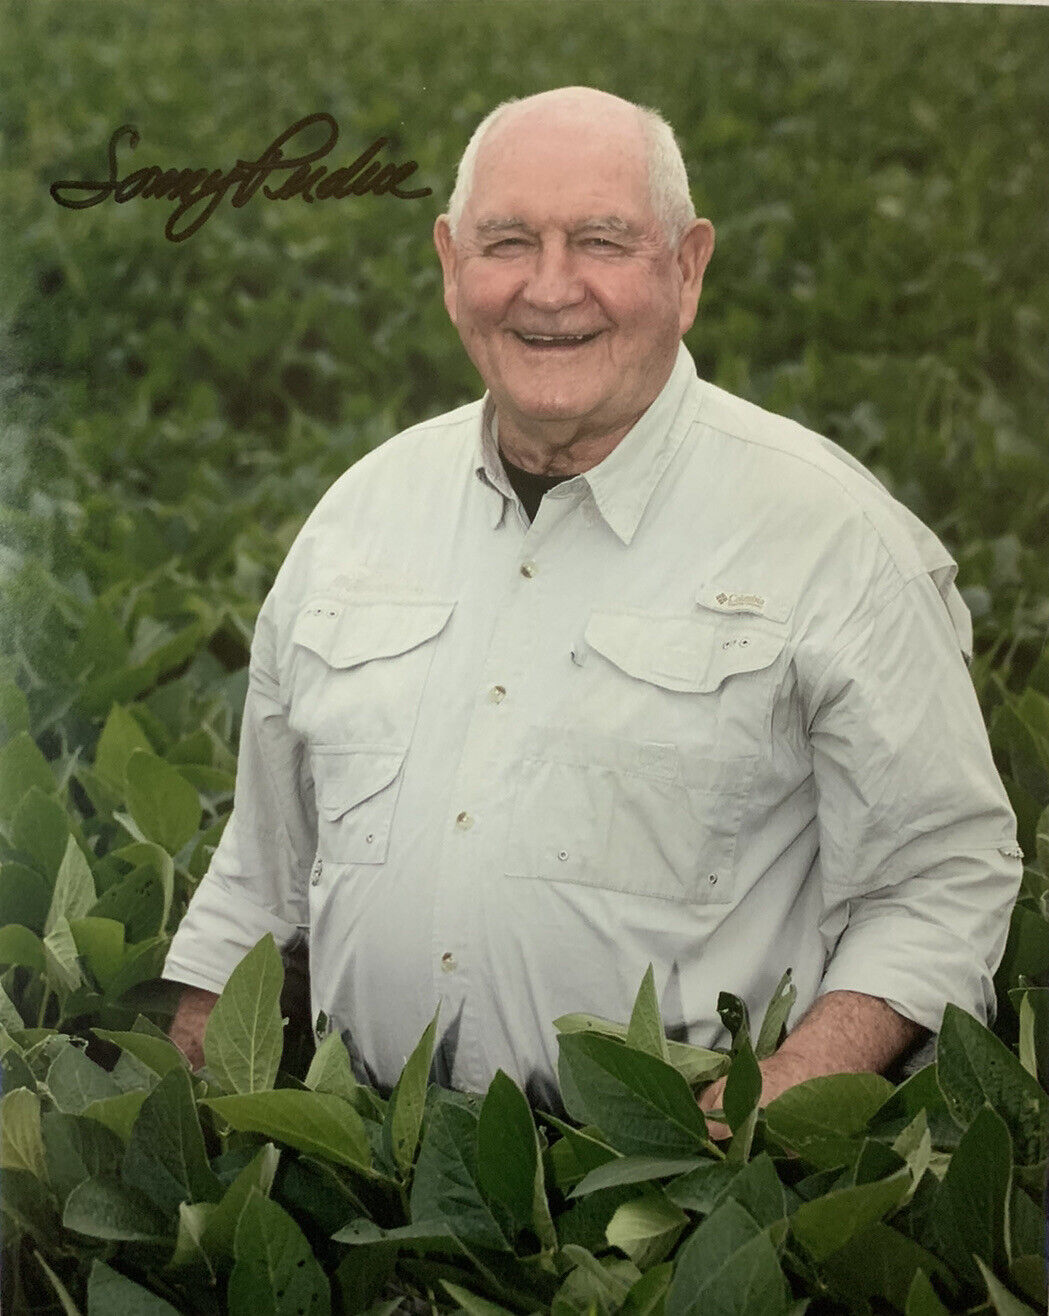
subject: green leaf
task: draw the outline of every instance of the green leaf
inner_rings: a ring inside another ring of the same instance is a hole
[[[754,1044],[754,1053],[758,1061],[768,1058],[778,1048],[787,1019],[797,997],[797,989],[792,980],[792,971],[788,968],[777,985],[764,1015],[757,1039]]]
[[[711,1163],[692,1157],[674,1159],[626,1156],[616,1158],[599,1166],[585,1175],[567,1195],[571,1198],[582,1197],[607,1188],[628,1184],[643,1183],[675,1176],[690,1170],[700,1168]]]
[[[123,1165],[123,1179],[129,1186],[136,1188],[167,1216],[175,1215],[181,1201],[219,1201],[223,1187],[210,1167],[192,1090],[191,1076],[182,1066],[169,1070],[143,1102],[132,1130]]]
[[[283,1033],[280,999],[284,976],[282,959],[272,934],[267,933],[233,970],[209,1017],[204,1037],[204,1053],[206,1066],[229,1092],[244,1094],[272,1089],[281,1058]]]
[[[502,1070],[498,1070],[491,1083],[481,1108],[477,1129],[477,1162],[478,1184],[489,1199],[505,1207],[516,1228],[533,1228],[544,1248],[556,1248],[556,1235],[546,1196],[540,1148],[531,1110],[526,1097],[517,1086]]]
[[[7,740],[21,732],[28,731],[30,724],[28,704],[25,694],[13,680],[5,679],[0,682],[0,740]]]
[[[47,1183],[47,1170],[41,1130],[40,1097],[34,1092],[24,1087],[5,1094],[0,1102],[0,1168],[7,1170],[24,1170]]]
[[[929,1278],[923,1270],[917,1270],[907,1295],[905,1310],[905,1316],[950,1316],[949,1312],[937,1296]]]
[[[205,1275],[207,1283],[214,1284],[217,1273],[203,1243],[203,1236],[210,1217],[217,1208],[213,1202],[190,1203],[181,1201],[178,1210],[178,1227],[174,1248],[171,1256],[165,1267],[165,1271],[194,1270]]]
[[[85,916],[97,899],[94,882],[88,862],[73,837],[69,836],[56,880],[44,928],[46,935],[55,928],[59,919],[64,917],[68,922]]]
[[[1046,1157],[1047,1145],[1046,1125],[1049,1120],[1049,1098],[1008,1047],[975,1018],[952,1004],[947,1004],[937,1043],[937,1078],[952,1115],[964,1128],[987,1103],[1004,1119],[1012,1139],[1018,1163],[1024,1165],[1036,1163]]]
[[[1009,996],[1017,1011],[1019,1022],[1019,1043],[1018,1048],[1021,1064],[1035,1079],[1039,1079],[1039,1039],[1049,1038],[1049,987],[1028,987],[1011,990]],[[1043,1059],[1042,1070],[1046,1070],[1046,1063]]]
[[[744,1162],[749,1158],[763,1087],[763,1077],[750,1042],[748,1025],[744,1021],[738,1028],[734,1039],[732,1064],[725,1085],[722,1103],[727,1122],[734,1133],[726,1157],[733,1162]]]
[[[132,818],[147,840],[154,842],[175,855],[198,831],[202,810],[198,792],[175,768],[143,749],[134,749],[126,763],[126,799]]]
[[[45,956],[42,941],[29,928],[18,925],[0,926],[0,965],[19,965],[43,972],[45,965]]]
[[[317,1047],[304,1080],[306,1086],[317,1091],[331,1093],[353,1103],[357,1100],[360,1086],[353,1072],[348,1051],[340,1033],[333,1031]]]
[[[642,1271],[662,1261],[672,1249],[690,1220],[686,1213],[669,1201],[661,1192],[651,1192],[630,1202],[624,1203],[617,1208],[606,1228],[606,1237],[609,1245],[621,1249]]]
[[[682,1075],[691,1086],[711,1081],[725,1074],[729,1067],[729,1057],[726,1053],[666,1039],[669,1063]],[[580,1032],[594,1033],[604,1036],[616,1038],[625,1042],[628,1030],[626,1025],[583,1013],[573,1013],[561,1016],[553,1021],[554,1027],[561,1033],[568,1034]]]
[[[614,1310],[624,1302],[630,1289],[638,1277],[637,1268],[629,1261],[597,1259],[589,1250],[574,1244],[566,1244],[562,1249],[562,1258],[577,1267],[568,1276],[555,1298],[553,1305],[553,1311],[589,1312]]]
[[[96,1258],[93,1262],[88,1282],[88,1316],[179,1316],[178,1311],[165,1300],[124,1276]]]
[[[904,1233],[883,1222],[878,1222],[855,1234],[848,1242],[821,1262],[820,1273],[840,1299],[854,1309],[864,1300],[888,1301],[896,1309],[903,1310],[917,1275],[934,1273],[952,1287],[956,1287],[949,1270],[936,1256]]]
[[[124,794],[128,762],[136,749],[152,754],[153,748],[137,720],[124,708],[118,704],[113,704],[101,732],[97,746],[94,761],[95,770],[109,785],[119,791],[122,799]]]
[[[253,1189],[243,1209],[236,1232],[235,1249],[236,1260],[229,1281],[228,1298],[230,1316],[330,1316],[330,1290],[328,1280],[300,1228],[282,1207]]]
[[[726,1191],[734,1179],[746,1168],[750,1169],[761,1158],[756,1158],[748,1167],[724,1161],[710,1161],[676,1179],[664,1188],[669,1200],[686,1209],[709,1215],[726,1196]]]
[[[53,784],[48,792],[34,785],[25,793],[14,814],[11,829],[12,840],[16,848],[32,858],[49,879],[53,879],[57,876],[71,833],[71,825],[65,809],[52,792]]]
[[[216,1260],[233,1258],[237,1225],[251,1192],[256,1191],[268,1197],[279,1164],[280,1152],[272,1143],[266,1143],[229,1185],[207,1219],[202,1242],[209,1255]]]
[[[126,946],[122,963],[108,984],[107,998],[116,1001],[126,992],[140,983],[158,977],[162,968],[168,944],[167,937],[153,937],[142,942]]]
[[[711,1209],[715,1209],[727,1200],[734,1200],[745,1208],[759,1226],[766,1227],[781,1220],[788,1214],[784,1190],[771,1157],[763,1152],[741,1168],[739,1173],[726,1181]],[[679,1200],[675,1192],[673,1200]]]
[[[78,1115],[94,1102],[118,1095],[120,1088],[110,1075],[84,1053],[81,1047],[69,1042],[58,1053],[48,1069],[46,1083],[56,1108],[63,1113]]]
[[[118,1179],[125,1146],[118,1136],[96,1121],[52,1110],[45,1113],[41,1122],[48,1178],[61,1206],[75,1187],[89,1178]]]
[[[93,917],[75,918],[70,923],[70,929],[78,952],[103,990],[110,984],[123,963],[125,932],[123,923],[107,918]]]
[[[325,1093],[282,1089],[207,1099],[202,1102],[233,1127],[241,1131],[254,1132],[339,1164],[365,1171],[371,1170],[371,1150],[363,1122],[359,1114],[343,1099]]]
[[[19,1012],[4,989],[0,985],[0,1026],[6,1030],[15,1031],[24,1029],[24,1023]],[[0,1045],[0,1054],[3,1054],[4,1047]],[[11,1046],[15,1044],[9,1039]]]
[[[674,1069],[657,1058],[622,1046],[611,1039],[589,1033],[570,1033],[559,1036],[561,1086],[564,1094],[567,1078],[577,1092],[583,1107],[568,1111],[577,1121],[596,1123],[614,1147],[627,1154],[663,1157],[682,1156],[709,1145],[705,1120],[684,1078]]]
[[[140,1031],[118,1031],[94,1028],[92,1030],[97,1036],[122,1048],[159,1076],[164,1077],[171,1069],[188,1068],[188,1062],[180,1050],[165,1038],[159,1038]]]
[[[164,922],[164,894],[163,885],[153,866],[149,864],[142,864],[122,879],[107,888],[90,910],[91,916],[118,920],[126,930],[127,941],[138,941],[155,935],[162,930]]]
[[[38,1263],[41,1267],[55,1291],[65,1316],[82,1316],[65,1286],[47,1263],[38,1250],[34,1249],[33,1254]]]
[[[815,1261],[821,1261],[846,1244],[854,1235],[883,1218],[901,1204],[911,1185],[910,1171],[902,1170],[887,1178],[837,1190],[800,1205],[791,1217],[791,1231]]]
[[[31,868],[16,862],[5,862],[0,869],[0,928],[12,924],[22,925],[37,934],[42,934],[51,898],[51,889],[43,876]]]
[[[89,1178],[73,1188],[66,1201],[62,1221],[64,1227],[93,1238],[129,1241],[164,1241],[169,1238],[168,1223],[146,1198],[131,1188],[112,1180]]]
[[[786,1316],[790,1303],[790,1291],[778,1260],[777,1250],[768,1232],[760,1228],[739,1203],[728,1201],[704,1220],[681,1248],[665,1305],[666,1316]]]
[[[60,994],[77,989],[83,982],[77,956],[77,948],[67,919],[61,914],[56,917],[54,926],[45,936],[42,942],[47,980],[52,989]]]
[[[30,789],[35,786],[47,794],[54,794],[56,783],[49,764],[28,732],[22,731],[0,748],[0,817],[11,818],[15,813],[18,805]]]
[[[132,1128],[147,1094],[145,1090],[122,1093],[93,1101],[83,1109],[82,1113],[85,1118],[96,1120],[117,1134],[125,1143],[130,1139]]]
[[[148,841],[135,841],[113,852],[111,857],[132,865],[132,871],[128,876],[128,880],[132,879],[141,868],[150,866],[160,884],[163,895],[163,906],[160,929],[166,926],[174,895],[174,865],[171,855],[160,846]]]
[[[383,1141],[392,1160],[404,1174],[411,1169],[418,1146],[421,1126],[436,1034],[438,1010],[434,1015],[404,1066],[391,1094],[383,1126]]]
[[[857,1151],[856,1143],[862,1136],[870,1120],[892,1093],[892,1085],[880,1075],[865,1073],[845,1073],[814,1078],[789,1088],[769,1104],[765,1111],[766,1130],[777,1140],[820,1169],[848,1164]]]
[[[977,1256],[976,1263],[984,1280],[991,1303],[998,1316],[1038,1316],[1034,1309],[1011,1293],[996,1277],[992,1271],[981,1258]]]
[[[1012,1146],[1007,1125],[991,1107],[984,1105],[973,1119],[952,1156],[933,1207],[932,1220],[944,1254],[957,1272],[977,1285],[981,1279],[973,1258],[981,1257],[996,1270],[1007,1265],[1006,1220],[1012,1177]]]
[[[451,1298],[459,1304],[460,1310],[468,1316],[513,1316],[512,1312],[507,1308],[471,1293],[459,1285],[442,1278],[439,1282]]]
[[[411,1219],[424,1227],[442,1226],[461,1239],[499,1250],[510,1250],[507,1241],[484,1199],[479,1182],[477,1160],[477,1118],[462,1106],[447,1100],[438,1100],[430,1111],[416,1167],[410,1195]]]
[[[665,1062],[669,1062],[667,1043],[654,983],[653,967],[650,962],[644,975],[634,1003],[626,1037],[626,1045],[655,1056]]]
[[[662,1316],[666,1294],[672,1278],[673,1266],[672,1262],[665,1262],[647,1271],[631,1288],[620,1310],[619,1316]]]

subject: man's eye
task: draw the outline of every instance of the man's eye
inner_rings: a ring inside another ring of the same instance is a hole
[[[526,244],[524,239],[520,238],[506,238],[489,245],[487,249],[489,252],[508,253],[516,249],[523,248]]]
[[[600,249],[615,250],[619,244],[606,238],[592,237],[585,240],[586,245]]]

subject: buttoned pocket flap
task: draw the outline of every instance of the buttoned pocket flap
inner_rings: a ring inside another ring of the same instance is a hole
[[[618,612],[593,612],[584,635],[589,646],[629,675],[673,691],[700,693],[715,691],[731,674],[755,672],[769,667],[783,650],[786,635],[781,629],[747,623],[749,619],[733,617],[716,623],[692,616],[665,616]]]
[[[314,750],[312,757],[318,808],[327,821],[334,822],[390,785],[397,776],[404,758],[404,750],[363,746],[348,746]]]
[[[392,657],[410,651],[439,634],[446,624],[454,607],[454,601],[432,600],[410,595],[400,596],[359,594],[350,598],[314,599],[299,613],[292,635],[293,642],[314,652],[333,668],[349,668],[373,659]]]

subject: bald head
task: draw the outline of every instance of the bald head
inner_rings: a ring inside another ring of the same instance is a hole
[[[634,156],[645,173],[652,207],[672,248],[695,218],[685,167],[671,127],[655,112],[607,92],[583,86],[570,86],[543,92],[524,98],[506,101],[495,108],[476,129],[461,158],[447,214],[453,239],[474,191],[479,163],[498,155],[518,149],[523,141],[539,147],[545,141],[564,141],[566,134],[585,133],[615,140],[624,153]]]

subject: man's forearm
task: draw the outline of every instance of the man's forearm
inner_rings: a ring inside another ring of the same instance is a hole
[[[881,998],[858,992],[840,990],[830,992],[818,998],[776,1053],[784,1062],[788,1060],[810,1071],[807,1077],[842,1072],[883,1072],[911,1046],[927,1033],[922,1026],[901,1015]]]
[[[169,1030],[169,1038],[186,1056],[194,1070],[200,1069],[204,1062],[203,1041],[208,1019],[219,996],[215,993],[188,985],[183,987],[178,1006]]]
[[[764,1106],[787,1089],[810,1078],[842,1072],[883,1072],[928,1031],[900,1014],[880,998],[858,992],[838,990],[820,996],[776,1052],[760,1063],[763,1081],[761,1102]],[[704,1090],[699,1103],[704,1111],[721,1107],[725,1080],[721,1079]],[[711,1123],[711,1135],[717,1138],[729,1136],[728,1127]]]

